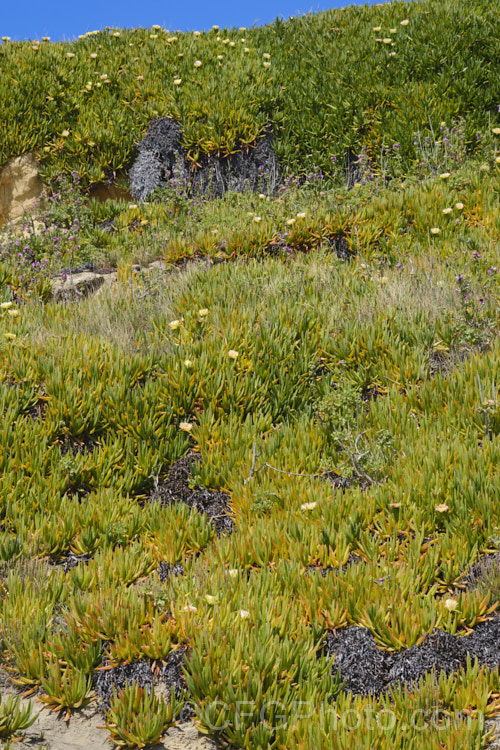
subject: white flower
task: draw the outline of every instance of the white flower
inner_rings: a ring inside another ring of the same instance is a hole
[[[8,36],[3,36],[1,41],[8,42],[12,39]]]
[[[381,27],[379,26],[375,27],[373,27],[373,31],[378,32],[382,31],[381,30]]]
[[[450,214],[452,212],[452,208],[448,207],[442,210],[443,215],[444,214]]]
[[[15,309],[9,309],[8,311],[8,315],[15,317],[19,316],[20,314],[19,310]]]
[[[440,233],[440,229],[437,227],[432,227],[430,230],[430,232],[431,234],[436,235]]]
[[[395,34],[397,30],[395,29],[397,28],[391,28],[390,31],[391,34]]]
[[[464,204],[460,202],[458,202],[455,204],[455,208],[458,210],[463,210],[464,206]]]
[[[75,53],[69,52],[67,54],[66,52],[66,57],[71,58],[75,57]]]
[[[188,422],[182,422],[179,425],[179,429],[182,430],[180,431],[191,432],[192,428],[193,428],[193,424]]]
[[[229,350],[228,353],[228,357],[231,359],[235,360],[237,359],[239,355],[238,351],[234,350]]]
[[[205,308],[198,310],[198,314],[200,317],[204,317],[208,315],[209,314],[209,310]]]
[[[191,605],[188,605],[183,608],[184,613],[185,612],[197,612],[197,608],[195,606]]]
[[[61,134],[62,137],[68,137],[70,134],[68,130],[63,130]]]
[[[392,41],[392,39],[390,38],[384,38],[383,41],[384,44],[390,44]]]
[[[189,369],[193,366],[193,362],[191,360],[187,359],[184,362],[184,366],[188,369]]]
[[[259,199],[265,199],[266,197],[266,195],[262,193],[258,195]]]
[[[269,62],[264,62],[263,65],[265,67],[271,67],[271,63]]]
[[[153,39],[157,39],[158,37],[158,35],[156,34],[150,34],[150,38]]]
[[[199,37],[201,36],[201,32],[197,30],[196,30],[192,32],[195,37]]]
[[[174,84],[175,85],[180,85],[182,83],[182,79],[180,78],[176,78],[176,80],[175,78],[173,82]]]
[[[181,325],[182,324],[182,320],[174,320],[169,323],[169,326],[171,330],[175,330],[179,328]]]
[[[500,135],[500,127],[496,127],[492,129],[492,133],[496,135]]]
[[[435,507],[435,511],[439,513],[445,513],[449,510],[449,506],[445,504],[440,504]]]
[[[388,280],[389,279],[385,276],[381,277],[380,276],[379,282],[384,285],[387,284]]]
[[[262,220],[260,216],[254,216],[253,219],[253,221],[257,223],[261,222],[261,220]]]
[[[238,575],[238,569],[230,569],[229,568],[228,573],[231,578],[236,578]]]
[[[451,176],[449,172],[445,172],[445,173],[440,174],[441,179],[446,179],[450,177]]]
[[[130,203],[128,207],[130,209],[134,209],[138,208],[137,204]]]
[[[287,219],[286,223],[291,226],[292,225],[295,223],[296,219],[294,218],[291,218]]]
[[[304,212],[300,212],[296,214],[297,218],[298,218],[302,219],[306,217],[306,213]]]
[[[94,52],[90,54],[90,58],[95,59],[98,57],[98,54]]]
[[[157,30],[161,29],[161,26],[157,24],[153,24],[155,25],[152,25],[152,29]]]
[[[409,24],[409,20],[407,19],[405,19],[400,22],[400,25],[405,26],[407,26]]]
[[[312,510],[316,507],[317,503],[315,502],[309,502],[301,505],[301,509],[304,510],[309,511],[307,510]]]
[[[48,36],[44,36],[43,38],[42,36],[42,41],[46,42],[50,41],[50,37]]]
[[[202,64],[203,63],[199,60],[196,60],[194,63],[194,67],[200,67]]]
[[[11,307],[13,303],[11,302],[13,301],[7,301],[0,304],[0,308],[5,309],[7,309]]]
[[[207,595],[209,594],[205,595],[205,600],[208,604],[213,605],[216,603],[216,597],[212,595]]]
[[[219,30],[219,26],[217,25],[213,25],[212,28],[213,31],[217,31]]]
[[[250,51],[250,49],[248,48],[244,48],[244,52],[247,53],[251,52]]]
[[[445,608],[451,612],[456,611],[458,607],[458,603],[457,599],[449,598],[445,600],[444,604]]]
[[[244,619],[248,619],[250,616],[250,612],[249,612],[246,610],[241,609],[240,611],[239,609],[239,614],[240,618]]]
[[[265,60],[269,60],[271,57],[272,56],[268,53],[265,53],[264,52],[263,57]]]
[[[486,172],[490,170],[489,165],[485,164],[481,164],[483,165],[480,165],[479,170],[482,171]]]
[[[223,55],[218,55],[217,58],[219,60],[223,60]]]

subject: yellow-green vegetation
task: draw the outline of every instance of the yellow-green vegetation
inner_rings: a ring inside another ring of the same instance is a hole
[[[30,129],[49,174],[82,166],[91,146],[67,152],[80,115],[82,135],[119,115],[113,97],[136,91],[114,144],[92,134],[95,170],[125,165],[132,143],[164,96],[179,104],[176,91],[204,89],[208,50],[224,55],[220,75],[229,75],[227,57],[249,55],[248,69],[234,65],[231,72],[249,81],[248,139],[269,116],[255,91],[273,92],[277,74],[290,76],[287,89],[298,119],[319,90],[305,61],[317,59],[329,86],[338,85],[326,64],[350,76],[361,101],[370,94],[382,115],[363,130],[367,153],[384,138],[404,140],[395,128],[413,84],[393,86],[399,114],[361,66],[354,76],[346,62],[372,44],[371,62],[393,66],[411,42],[414,68],[436,73],[425,93],[426,117],[447,117],[439,133],[417,143],[420,164],[408,172],[396,148],[389,168],[358,160],[360,184],[351,189],[316,170],[305,182],[290,174],[277,196],[234,195],[208,203],[168,186],[163,203],[85,202],[76,173],[55,178],[37,223],[28,218],[22,233],[4,235],[0,249],[0,660],[18,687],[36,692],[47,707],[70,714],[93,699],[92,681],[96,673],[147,659],[158,673],[169,658],[185,653],[186,695],[200,729],[237,748],[424,748],[432,750],[485,747],[489,735],[483,720],[500,712],[498,670],[471,661],[451,675],[426,673],[417,685],[402,685],[376,697],[347,692],[321,649],[327,633],[358,624],[372,633],[380,649],[392,653],[418,645],[437,628],[461,638],[494,615],[499,603],[494,571],[475,588],[465,584],[469,567],[500,546],[500,462],[499,213],[498,128],[483,115],[497,109],[493,67],[475,68],[474,56],[494,50],[493,3],[477,0],[468,7],[429,1],[321,14],[246,32],[218,31],[172,37],[160,29],[102,32],[69,45],[2,44],[2,60],[21,60],[38,76],[50,59],[75,67],[75,120],[63,122],[71,134],[54,141],[34,82]],[[183,698],[173,691],[170,700],[131,683],[113,695],[105,718],[114,744],[136,748],[155,743],[180,712]],[[227,493],[235,532],[218,536],[206,514],[183,503],[161,504],[156,491],[176,461],[190,452],[202,459],[192,464],[192,486]],[[85,261],[118,268],[118,281],[93,297],[57,302],[51,299],[51,275]],[[296,152],[291,132],[314,164],[331,154],[327,137],[315,153],[302,125],[282,119],[281,154]],[[361,146],[348,105],[338,125],[342,148]],[[479,84],[469,91],[466,72],[447,79],[464,46]],[[172,92],[161,84],[160,50],[182,82]],[[478,154],[465,153],[470,125],[488,134]],[[278,56],[292,39],[305,41],[302,74],[298,55]],[[80,91],[102,57],[110,84],[95,76],[88,95]],[[159,582],[159,565],[182,566],[183,573]],[[457,105],[458,91],[477,98],[474,111]],[[134,265],[162,258],[165,268],[141,272]],[[24,127],[14,98],[8,127]],[[202,131],[191,136],[201,151],[212,147]],[[414,116],[401,122],[412,138],[420,114]],[[84,555],[73,568],[60,565],[71,555]],[[392,47],[382,29],[397,25]],[[340,53],[326,58],[327,39]],[[103,106],[100,121],[90,106]],[[241,118],[233,131],[242,140]]]
[[[394,2],[375,7],[352,6],[247,30],[219,29],[184,34],[161,28],[89,32],[74,42],[54,43],[45,41],[5,42],[0,45],[0,103],[3,124],[0,145],[0,165],[12,156],[35,150],[46,178],[76,169],[87,184],[99,182],[130,165],[134,146],[153,117],[169,115],[182,123],[185,145],[194,164],[204,152],[230,153],[251,144],[269,123],[276,134],[278,155],[283,165],[294,172],[315,168],[331,176],[350,150],[357,154],[364,149],[373,162],[383,163],[395,144],[407,167],[418,157],[416,143],[438,132],[441,123],[463,118],[467,145],[476,146],[476,131],[485,136],[488,116],[496,123],[500,86],[497,71],[500,23],[495,0],[475,0],[465,9],[461,0],[426,0],[416,3]]]

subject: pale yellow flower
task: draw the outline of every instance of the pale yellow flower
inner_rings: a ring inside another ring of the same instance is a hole
[[[452,612],[457,610],[458,606],[458,602],[457,600],[452,598],[449,598],[445,600],[444,605],[446,609]]]
[[[12,39],[8,36],[3,36],[2,39],[3,42],[8,42]]]
[[[236,578],[238,575],[238,569],[229,569],[228,571],[228,575],[232,578]]]
[[[20,314],[19,310],[15,309],[9,309],[8,311],[8,315],[15,317],[19,316]]]
[[[301,505],[301,509],[307,511],[312,510],[316,507],[317,503],[315,502],[309,502]]]
[[[116,31],[118,32],[114,32],[113,35],[115,37],[120,37],[120,32]]]
[[[244,52],[247,53],[251,52],[250,51],[250,49],[248,48],[244,48]]]
[[[373,31],[378,32],[382,31],[381,30],[381,27],[379,26],[375,27],[373,27]]]
[[[201,66],[202,64],[203,63],[199,60],[196,60],[194,63],[194,67],[198,67],[197,68]]]
[[[257,223],[261,222],[261,220],[262,220],[260,216],[254,216],[253,219],[253,221]]]
[[[400,22],[400,25],[405,26],[407,26],[409,24],[409,20],[407,19],[405,19]]]
[[[42,41],[46,42],[50,41],[50,37],[48,36],[44,36],[43,38],[42,36]]]
[[[180,85],[182,83],[182,79],[180,78],[176,78],[176,80],[175,78],[173,82],[174,84],[175,85]]]
[[[259,199],[265,199],[266,197],[266,195],[262,193],[258,195]]]
[[[191,432],[193,427],[193,424],[188,422],[182,422],[179,424],[179,428],[181,431],[190,432]]]
[[[195,37],[199,37],[201,36],[201,32],[197,30],[196,30],[192,32]]]
[[[379,279],[379,282],[384,285],[387,284],[388,280],[389,279],[385,276],[384,276]]]
[[[297,218],[298,218],[302,219],[306,217],[306,213],[304,212],[300,212],[296,214]]]
[[[231,359],[235,360],[237,359],[239,355],[238,351],[234,350],[229,350],[228,353],[228,357]]]
[[[448,207],[446,209],[445,207],[442,211],[443,214],[450,214],[452,212],[452,208]]]
[[[263,57],[265,60],[269,60],[271,57],[272,56],[268,53],[263,53]]]
[[[63,130],[61,134],[61,136],[65,138],[69,136],[70,134],[68,130]]]
[[[8,301],[1,303],[0,306],[1,309],[7,309],[11,307],[13,303],[12,301]]]
[[[216,597],[212,595],[207,595],[209,594],[205,595],[205,600],[208,604],[213,605],[216,603]]]
[[[383,41],[384,44],[390,44],[392,41],[392,39],[390,38],[384,38]]]
[[[500,135],[500,127],[496,127],[492,129],[492,133],[496,135]]]
[[[90,54],[90,58],[95,59],[98,57],[98,54],[94,52]]]
[[[184,362],[184,366],[188,369],[189,369],[193,366],[193,362],[191,360],[187,359]]]
[[[217,31],[219,30],[219,26],[217,25],[213,25],[212,28],[212,30]]]
[[[150,38],[153,39],[157,39],[158,37],[158,35],[156,34],[150,34]]]
[[[219,60],[223,60],[223,55],[218,55],[217,58]]]
[[[436,235],[440,233],[440,228],[436,227],[432,227],[430,230],[430,233],[434,235]]]
[[[391,28],[390,31],[391,34],[395,34],[397,30],[395,29],[397,28]]]
[[[137,204],[130,203],[128,207],[130,209],[134,209],[138,208]]]
[[[291,218],[287,219],[286,223],[291,226],[292,225],[295,223],[296,219],[294,218]]]
[[[464,204],[460,202],[458,202],[455,204],[455,208],[458,210],[463,210],[464,206]]]
[[[263,65],[265,67],[271,67],[271,63],[269,62],[264,62]]]
[[[495,158],[495,162],[498,164],[500,164],[500,156],[498,156]]]
[[[483,165],[480,165],[479,170],[482,171],[486,172],[489,171],[490,168],[489,165],[485,164],[481,164]]]
[[[11,332],[5,332],[5,338],[10,339],[8,340],[13,340],[16,338],[16,334],[15,334]]]
[[[445,172],[445,173],[440,174],[440,178],[442,179],[446,179],[450,177],[451,176],[449,172]]]
[[[175,330],[179,328],[181,326],[182,322],[182,320],[178,319],[177,320],[171,321],[169,324],[169,326],[171,330]]]
[[[246,610],[241,609],[240,611],[239,609],[239,615],[241,619],[248,619],[250,616],[250,612],[249,612]]]
[[[161,28],[161,26],[157,24],[153,24],[155,25],[152,25],[152,29],[156,30],[160,30]]]
[[[435,507],[435,511],[439,513],[445,513],[449,510],[449,506],[445,504],[440,504]]]
[[[71,58],[75,57],[75,53],[69,52],[70,53],[66,53],[66,57]]]
[[[204,317],[208,315],[209,314],[209,310],[205,308],[198,310],[198,314],[200,317]]]

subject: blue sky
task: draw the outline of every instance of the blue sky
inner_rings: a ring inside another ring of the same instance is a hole
[[[204,30],[216,24],[221,27],[262,25],[273,21],[277,16],[285,18],[310,12],[353,4],[353,0],[255,0],[249,3],[238,0],[179,0],[175,3],[166,0],[53,0],[0,0],[0,36],[8,36],[14,39],[39,39],[43,36],[50,36],[53,41],[72,39],[83,33],[109,26],[127,28],[159,24],[171,30]],[[354,0],[354,4],[372,4],[377,0]]]

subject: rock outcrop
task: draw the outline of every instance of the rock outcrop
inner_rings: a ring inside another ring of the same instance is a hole
[[[43,185],[39,176],[36,159],[32,154],[24,154],[8,161],[0,170],[0,225],[11,222],[16,223],[21,219],[25,211],[33,208],[34,201],[38,199],[42,193]]]

